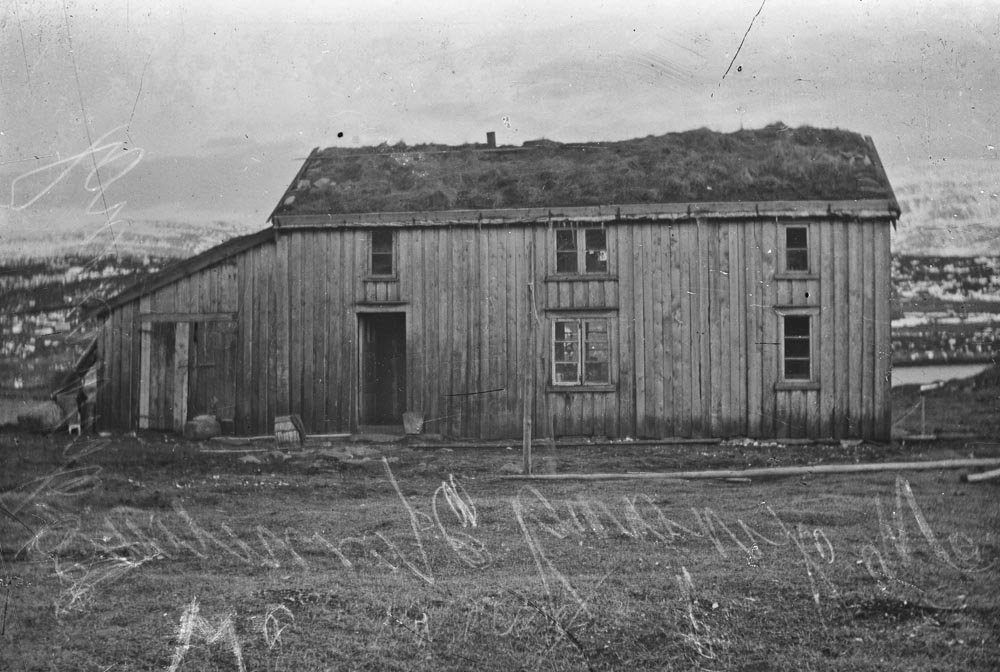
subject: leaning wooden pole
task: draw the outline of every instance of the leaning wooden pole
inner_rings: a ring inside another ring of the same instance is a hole
[[[1000,458],[972,458],[931,461],[848,464],[718,470],[666,472],[639,472],[584,474],[574,474],[568,473],[537,475],[529,477],[534,480],[610,480],[614,479],[637,480],[678,479],[716,479],[831,474],[946,469],[981,467],[1000,467]],[[501,478],[524,478],[524,476],[502,476]]]

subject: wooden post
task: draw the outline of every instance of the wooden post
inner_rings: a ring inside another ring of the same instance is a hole
[[[921,393],[921,435],[926,435],[925,426],[925,396]]]
[[[534,312],[533,307],[535,298],[534,293],[534,242],[533,231],[528,248],[528,280],[526,289],[527,325],[528,329],[527,340],[528,345],[525,360],[523,402],[523,431],[522,442],[523,464],[523,473],[529,476],[532,472],[532,457],[531,453],[532,443],[533,372],[535,351],[534,342]]]

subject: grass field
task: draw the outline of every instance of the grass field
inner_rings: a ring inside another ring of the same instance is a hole
[[[627,670],[698,669],[733,670],[987,670],[1000,661],[1000,484],[960,484],[957,471],[799,477],[747,483],[684,481],[521,482],[497,478],[502,465],[519,460],[518,451],[501,448],[422,450],[395,445],[312,446],[294,453],[211,453],[161,435],[75,441],[0,432],[4,612],[0,667],[10,670]],[[540,451],[539,461],[559,471],[617,471],[782,465],[1000,455],[1000,443],[940,444],[931,450],[872,446],[781,447],[774,445],[580,448]]]

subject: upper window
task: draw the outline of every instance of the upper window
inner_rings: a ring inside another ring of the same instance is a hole
[[[556,237],[556,272],[569,274],[586,273],[607,273],[609,269],[608,265],[607,234],[605,229],[597,228],[560,228],[555,231]]]
[[[394,234],[392,230],[381,229],[371,231],[371,243],[370,247],[371,253],[371,275],[382,276],[390,276],[395,273],[394,262]]]
[[[791,382],[807,382],[812,380],[813,373],[812,356],[812,315],[804,314],[802,315],[783,315],[783,321],[782,348],[783,380]]]
[[[554,320],[553,325],[553,384],[562,386],[581,385],[608,385],[611,381],[609,320],[605,318],[573,318]]]
[[[809,273],[809,263],[808,232],[807,227],[793,226],[785,227],[785,272],[794,272]]]

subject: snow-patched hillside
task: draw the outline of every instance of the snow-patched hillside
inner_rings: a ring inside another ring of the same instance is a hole
[[[948,256],[1000,256],[1000,159],[996,160],[938,161],[932,163],[912,164],[889,175],[902,211],[898,228],[892,239],[892,251],[897,254]]]

